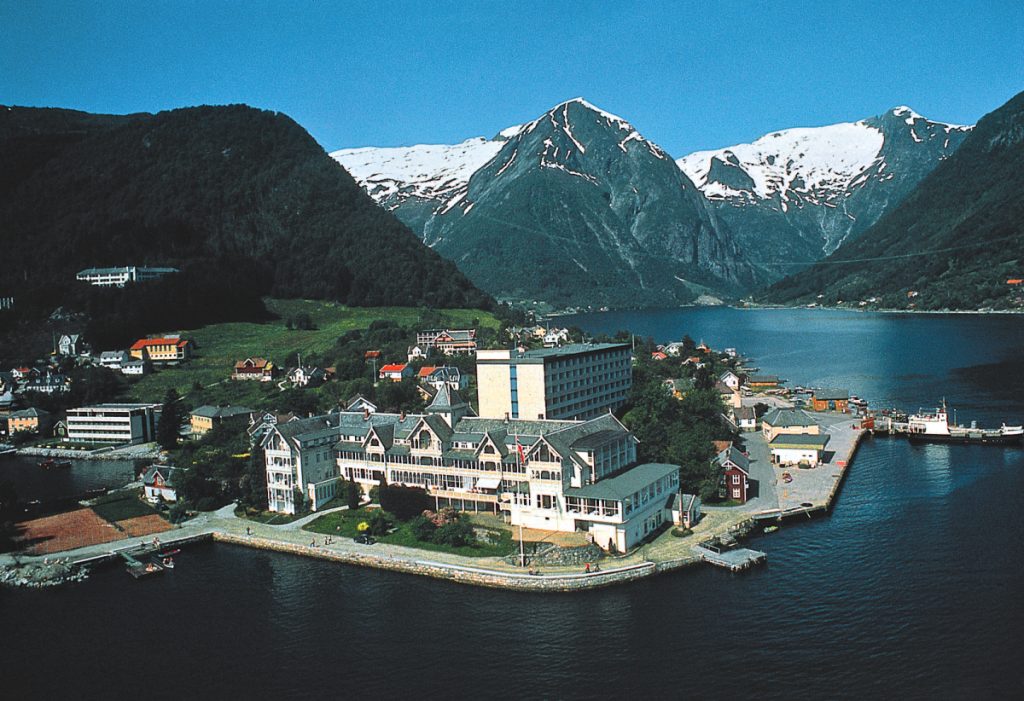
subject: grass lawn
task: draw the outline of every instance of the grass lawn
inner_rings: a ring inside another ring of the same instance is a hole
[[[497,539],[494,543],[479,542],[472,545],[457,547],[436,544],[417,540],[407,524],[397,523],[397,530],[392,533],[375,537],[378,542],[438,552],[444,552],[471,557],[504,556],[513,551],[513,545],[510,533],[504,530],[486,529],[488,533],[494,534]],[[352,538],[359,534],[357,527],[360,522],[368,520],[371,510],[363,508],[353,511],[342,511],[326,514],[303,527],[304,530],[316,533]]]
[[[142,516],[156,515],[158,512],[147,504],[141,501],[136,490],[118,490],[97,498],[91,508],[101,517],[110,522],[121,521]]]
[[[242,506],[238,506],[234,511],[235,516],[251,521],[263,524],[272,525],[281,525],[290,523],[302,517],[302,514],[292,515],[276,512],[262,511],[252,512]]]
[[[275,383],[233,382],[228,379],[235,361],[250,356],[266,357],[281,365],[291,352],[322,352],[331,348],[338,337],[348,331],[368,328],[373,321],[381,319],[392,320],[404,326],[413,326],[423,310],[407,307],[354,308],[331,302],[304,300],[286,300],[266,299],[266,307],[280,319],[262,323],[236,322],[210,325],[195,330],[176,330],[196,343],[196,353],[191,361],[179,366],[164,368],[131,383],[127,399],[142,401],[161,401],[167,390],[174,387],[180,395],[192,394],[194,382],[209,388],[202,392],[202,401],[208,403],[226,403],[253,406],[277,391]],[[477,318],[482,327],[498,328],[500,322],[489,312],[471,309],[440,310],[444,323],[456,327],[467,327]],[[312,330],[287,330],[285,320],[301,313],[309,314],[316,328]]]

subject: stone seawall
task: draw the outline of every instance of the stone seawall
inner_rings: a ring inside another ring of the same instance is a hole
[[[662,568],[650,562],[588,574],[528,575],[423,561],[415,561],[335,551],[322,547],[299,545],[253,536],[240,536],[216,531],[213,535],[215,541],[327,560],[348,564],[413,574],[478,586],[524,591],[545,592],[569,592],[600,588],[630,582],[691,563],[687,562],[668,568]]]

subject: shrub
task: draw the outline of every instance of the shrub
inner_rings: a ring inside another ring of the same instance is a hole
[[[413,519],[410,524],[410,529],[417,540],[422,541],[432,542],[436,531],[437,527],[429,518],[422,514]]]
[[[389,515],[382,510],[377,510],[372,513],[367,522],[369,526],[368,531],[371,535],[380,536],[386,534],[393,524]]]
[[[472,544],[476,538],[472,527],[466,518],[448,523],[438,528],[434,534],[433,541],[438,544],[456,547]]]
[[[682,528],[676,527],[672,529],[671,534],[675,537],[685,537],[690,535],[694,532],[688,528]]]

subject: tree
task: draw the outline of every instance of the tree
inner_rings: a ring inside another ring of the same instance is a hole
[[[362,495],[360,485],[354,481],[343,481],[343,495],[349,509],[353,510],[358,508],[360,504]]]
[[[454,547],[458,547],[471,544],[475,539],[475,534],[472,527],[467,518],[462,517],[455,521],[446,524],[437,529],[433,536],[433,542]]]
[[[164,450],[171,450],[177,447],[179,438],[182,416],[177,392],[172,387],[166,393],[157,427],[157,441]]]
[[[300,488],[296,487],[293,491],[294,514],[300,514],[305,513],[307,509],[305,494]]]

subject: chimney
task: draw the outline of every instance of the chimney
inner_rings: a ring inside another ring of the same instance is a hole
[[[368,408],[364,408],[363,419],[364,421],[368,421],[370,417],[370,412]]]
[[[510,419],[510,416],[508,412],[506,412],[504,416],[504,421],[506,424],[509,423]]]
[[[404,422],[406,418],[406,414],[404,410],[402,410],[401,412],[400,410],[399,421],[400,423],[404,423]]]

